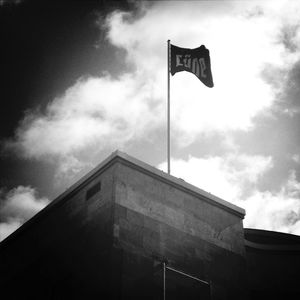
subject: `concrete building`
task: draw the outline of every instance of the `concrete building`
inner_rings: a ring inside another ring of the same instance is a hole
[[[300,237],[243,228],[244,210],[174,177],[156,169],[121,152],[116,151],[98,166],[11,235],[0,243],[0,290],[5,299],[185,299],[266,299],[266,295],[273,295],[273,299],[288,299],[290,295],[300,299],[299,278],[297,270],[300,266]],[[282,281],[283,285],[277,284]]]

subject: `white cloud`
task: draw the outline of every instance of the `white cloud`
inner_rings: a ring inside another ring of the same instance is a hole
[[[12,233],[22,225],[22,223],[20,221],[10,220],[4,223],[0,223],[0,242]]]
[[[34,215],[47,205],[49,202],[47,198],[39,198],[37,194],[36,190],[30,187],[19,186],[13,189],[6,193],[4,191],[0,191],[1,200],[0,203],[0,241],[15,230]]]
[[[172,175],[182,178],[188,182],[228,201],[234,202],[239,201],[248,187],[255,188],[258,181],[266,172],[272,168],[273,164],[271,157],[257,156],[251,156],[237,153],[235,154],[228,154],[221,157],[219,156],[211,156],[204,158],[198,158],[190,156],[187,160],[171,160],[171,171]],[[161,164],[158,168],[165,170],[166,168],[166,163]]]
[[[64,95],[55,99],[48,106],[44,114],[33,112],[28,113],[16,133],[16,140],[6,142],[6,149],[16,149],[23,156],[27,158],[36,158],[44,160],[59,161],[56,177],[78,172],[88,165],[90,161],[84,159],[84,150],[91,149],[97,150],[122,148],[130,141],[140,138],[147,138],[147,133],[157,127],[159,122],[162,118],[163,110],[160,103],[157,103],[154,96],[154,85],[142,78],[137,78],[131,74],[126,74],[117,79],[113,79],[108,76],[100,78],[91,78],[79,80],[75,85],[67,90]]]
[[[290,172],[289,178],[287,180],[282,186],[279,192],[275,193],[257,191],[245,201],[244,206],[247,211],[246,225],[250,227],[260,228],[279,231],[296,234],[300,235],[300,183],[296,179],[295,172]]]
[[[136,15],[117,11],[111,14],[106,20],[107,38],[112,45],[126,50],[126,58],[131,70],[116,79],[106,75],[96,78],[81,79],[63,94],[52,101],[44,112],[29,112],[17,130],[14,141],[7,142],[7,148],[15,148],[24,156],[30,158],[59,160],[62,166],[57,172],[78,171],[91,162],[81,153],[93,149],[99,150],[120,148],[126,150],[127,144],[149,137],[151,132],[165,127],[166,103],[166,41],[170,38],[174,44],[184,47],[196,47],[204,43],[210,50],[215,87],[211,89],[206,88],[191,74],[183,72],[175,75],[171,80],[171,106],[172,138],[181,148],[198,139],[199,135],[217,132],[225,133],[232,130],[248,130],[253,127],[253,118],[259,113],[271,107],[274,101],[275,90],[261,77],[261,72],[269,65],[278,68],[285,74],[299,57],[299,52],[289,52],[279,38],[283,24],[289,19],[289,24],[297,21],[296,15],[300,6],[288,3],[254,2],[240,1],[227,2],[163,1],[141,6],[142,13]]]
[[[100,78],[90,78],[78,81],[75,85],[67,90],[64,95],[56,99],[48,105],[45,114],[38,114],[34,112],[27,115],[17,133],[17,145],[25,150],[24,155],[28,157],[44,157],[48,155],[68,155],[80,150],[92,144],[99,143],[100,147],[104,147],[108,145],[121,145],[139,135],[146,132],[148,126],[155,126],[156,114],[160,114],[155,108],[151,98],[151,88],[142,80],[138,80],[130,75],[125,75],[116,80],[108,76]]]
[[[291,171],[289,177],[276,192],[264,191],[259,191],[258,186],[259,181],[273,166],[273,162],[270,157],[256,156],[250,156],[243,154],[238,154],[234,155],[230,154],[222,157],[215,157],[199,158],[191,157],[187,160],[175,160],[171,161],[171,171],[172,175],[182,178],[188,182],[217,196],[225,200],[233,203],[246,209],[245,226],[248,227],[279,231],[296,234],[300,235],[300,182],[297,181],[295,172]],[[158,167],[162,169],[166,169],[166,162]]]
[[[275,8],[268,2],[229,2],[223,3],[214,1],[213,3],[192,2],[162,2],[145,11],[144,16],[136,20],[132,20],[129,13],[114,13],[109,20],[109,38],[111,43],[127,50],[129,63],[135,65],[138,71],[153,74],[160,78],[160,90],[165,92],[166,46],[166,41],[169,37],[174,44],[184,47],[196,47],[203,43],[210,49],[215,86],[212,90],[205,88],[191,73],[177,73],[171,80],[171,103],[173,129],[180,132],[180,141],[191,142],[202,132],[235,130],[236,129],[246,130],[253,126],[252,119],[259,112],[271,106],[274,100],[274,89],[261,78],[261,72],[268,64],[287,71],[299,57],[299,53],[289,53],[279,40],[278,36],[287,16],[295,15],[297,10],[287,9],[282,9],[287,3],[279,2]],[[260,6],[261,14],[248,15]]]
[[[300,163],[300,155],[296,154],[295,153],[292,157],[292,160],[298,164]]]

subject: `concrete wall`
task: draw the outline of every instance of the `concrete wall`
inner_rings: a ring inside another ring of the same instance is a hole
[[[212,204],[203,197],[193,194],[188,191],[135,168],[122,164],[118,164],[116,171],[115,215],[114,224],[115,247],[123,250],[123,271],[124,277],[133,282],[141,272],[150,274],[155,266],[155,261],[168,259],[168,265],[211,283],[211,299],[243,299],[245,291],[245,255],[242,217],[230,211]],[[128,261],[130,255],[142,261],[136,263],[134,275],[131,271],[133,267]]]
[[[113,188],[113,167],[103,173],[92,178],[57,202],[55,205],[48,207],[22,227],[14,234],[0,244],[0,281],[1,299],[100,299],[105,295],[110,294],[114,287],[111,283],[112,272],[111,268],[112,252],[111,248],[112,244]],[[101,191],[86,201],[86,193],[89,188],[101,180]]]

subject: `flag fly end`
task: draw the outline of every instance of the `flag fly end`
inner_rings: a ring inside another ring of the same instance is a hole
[[[172,77],[176,72],[186,71],[192,73],[205,85],[210,88],[214,86],[213,81],[211,70],[211,65],[210,61],[209,50],[203,45],[197,48],[193,49],[177,47],[177,46],[170,44],[171,58],[171,66],[170,70]]]

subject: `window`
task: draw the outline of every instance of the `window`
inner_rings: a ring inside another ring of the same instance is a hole
[[[99,182],[97,183],[87,190],[86,195],[86,200],[88,200],[101,190],[101,182]]]

